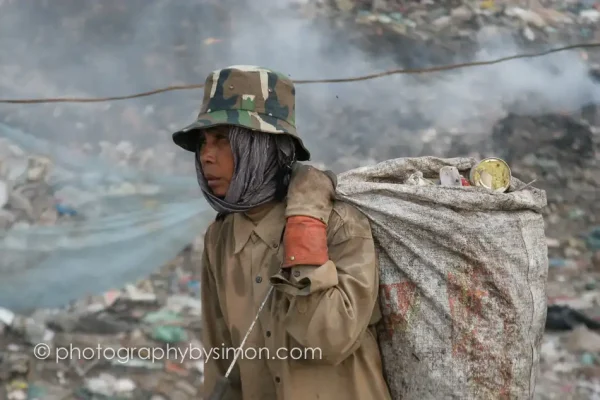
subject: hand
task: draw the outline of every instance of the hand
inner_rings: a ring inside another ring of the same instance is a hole
[[[337,185],[337,179],[335,174],[331,171],[322,171],[314,167],[296,162],[293,167],[287,194],[287,205],[285,215],[286,218],[297,216],[304,216],[318,219],[327,225],[329,217],[333,207],[333,202],[335,198],[335,189]]]
[[[296,163],[293,168],[288,192],[286,212],[286,224],[284,236],[284,257],[283,268],[287,268],[300,265],[310,265],[319,266],[328,261],[327,232],[327,223],[333,207],[337,182],[336,176],[330,171],[322,171],[311,166]]]

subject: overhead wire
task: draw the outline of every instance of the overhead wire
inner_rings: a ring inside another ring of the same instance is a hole
[[[293,80],[294,84],[306,84],[339,83],[353,82],[369,80],[397,74],[418,74],[439,72],[470,67],[477,67],[502,63],[512,60],[520,59],[541,57],[554,53],[575,49],[583,49],[600,47],[600,42],[594,42],[590,43],[582,43],[559,47],[539,52],[531,53],[523,53],[499,58],[487,61],[476,61],[422,68],[402,69],[396,69],[360,76],[345,78],[315,79],[305,80]],[[0,103],[9,104],[28,104],[51,103],[91,103],[123,100],[150,96],[171,91],[200,89],[204,87],[204,84],[188,84],[186,85],[174,85],[153,90],[129,95],[104,97],[87,98],[65,97],[58,98],[14,99],[0,99]]]

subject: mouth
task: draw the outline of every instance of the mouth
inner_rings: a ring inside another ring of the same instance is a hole
[[[210,175],[206,175],[205,178],[207,182],[208,186],[213,186],[219,183],[221,180],[220,178]]]

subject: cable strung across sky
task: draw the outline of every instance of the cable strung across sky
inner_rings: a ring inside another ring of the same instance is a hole
[[[550,54],[575,49],[595,48],[600,47],[600,43],[582,43],[550,49],[542,52],[532,53],[526,53],[509,56],[487,61],[469,62],[432,67],[413,69],[396,69],[362,76],[346,78],[303,80],[293,80],[294,84],[337,83],[353,82],[374,79],[397,74],[417,74],[430,73],[472,67],[491,65],[518,59],[541,57]],[[170,91],[199,89],[204,87],[204,84],[190,84],[188,85],[176,85],[130,95],[95,98],[70,98],[66,97],[60,98],[34,99],[0,99],[0,103],[17,104],[58,103],[90,103],[123,100],[149,96]]]

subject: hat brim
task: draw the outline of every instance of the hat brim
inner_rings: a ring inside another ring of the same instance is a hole
[[[225,125],[230,125],[242,127],[255,131],[273,134],[287,134],[293,137],[296,142],[298,161],[310,161],[310,153],[296,133],[295,127],[286,121],[266,114],[242,110],[221,110],[212,112],[200,114],[195,122],[176,132],[172,136],[174,143],[184,149],[191,152],[195,152],[197,148],[197,143],[200,136],[198,130]]]

